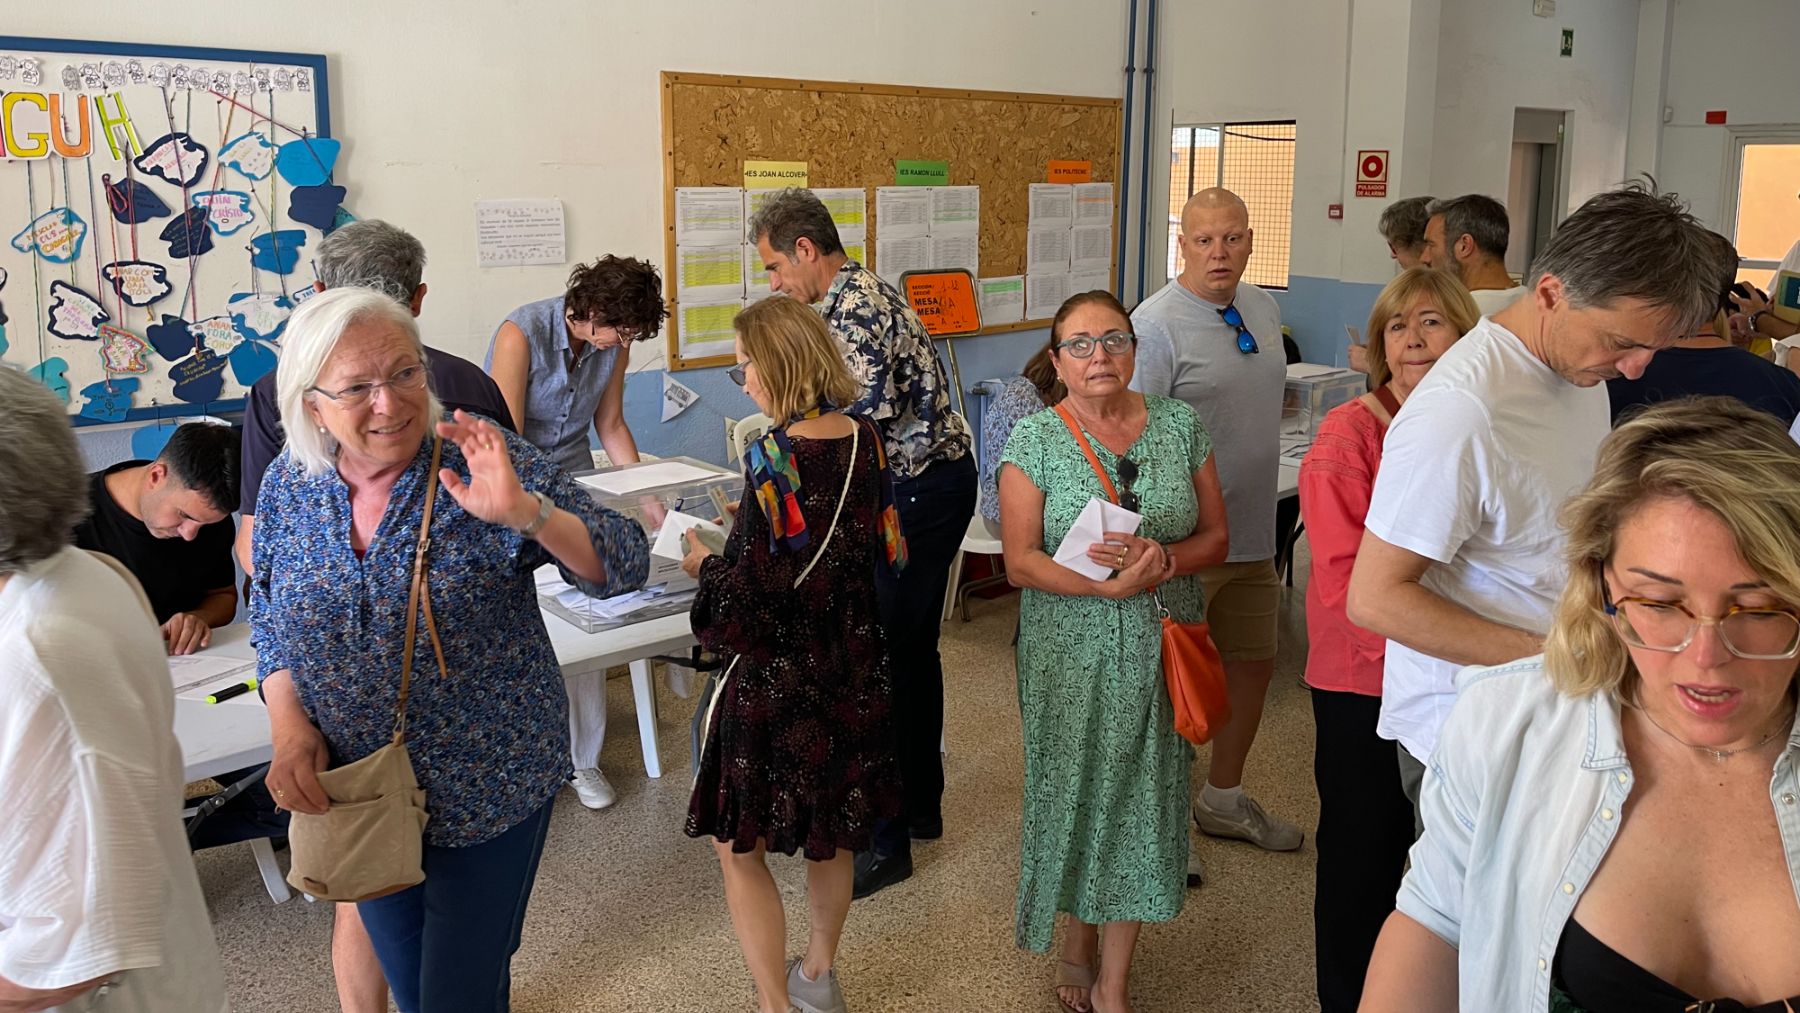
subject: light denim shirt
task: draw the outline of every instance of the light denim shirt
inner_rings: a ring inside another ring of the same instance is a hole
[[[1548,1003],[1555,952],[1565,925],[1617,833],[1635,778],[1623,744],[1618,704],[1604,693],[1578,700],[1561,694],[1551,685],[1541,655],[1497,667],[1464,669],[1458,678],[1459,694],[1425,775],[1420,802],[1426,830],[1411,852],[1411,866],[1398,893],[1397,908],[1459,950],[1459,1008],[1470,1011],[1544,1010]],[[1800,785],[1796,779],[1800,730],[1796,730],[1775,763],[1769,792],[1794,890],[1800,896]]]

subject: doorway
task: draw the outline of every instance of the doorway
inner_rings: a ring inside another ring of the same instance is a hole
[[[1508,189],[1506,201],[1510,223],[1508,248],[1505,260],[1508,273],[1521,278],[1547,243],[1560,217],[1558,213],[1566,192],[1565,146],[1567,111],[1520,108],[1515,110]]]

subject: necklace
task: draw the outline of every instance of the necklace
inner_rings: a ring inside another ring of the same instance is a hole
[[[1660,725],[1645,707],[1634,704],[1635,709],[1659,731],[1676,743],[1710,756],[1715,762],[1724,763],[1731,757],[1743,753],[1758,750],[1772,740],[1785,728],[1791,729],[1794,714],[1791,712],[1779,720],[1775,724],[1763,737],[1753,744],[1729,750],[1718,750],[1689,743]]]

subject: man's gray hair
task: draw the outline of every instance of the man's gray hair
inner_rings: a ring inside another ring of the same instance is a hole
[[[1442,215],[1444,219],[1444,239],[1447,252],[1463,234],[1471,236],[1478,250],[1497,260],[1503,260],[1509,244],[1510,222],[1506,208],[1501,202],[1482,194],[1472,194],[1459,197],[1432,201],[1427,208],[1428,217]]]
[[[752,242],[767,237],[771,250],[792,258],[799,238],[807,238],[820,254],[843,253],[843,246],[830,212],[816,195],[808,189],[789,188],[776,192],[751,218],[748,231]]]
[[[306,408],[308,398],[324,397],[313,390],[344,333],[354,326],[374,323],[391,325],[407,334],[424,364],[426,355],[415,318],[406,306],[366,286],[332,288],[306,301],[290,318],[283,337],[276,378],[277,407],[284,424],[288,452],[310,476],[322,475],[335,467],[337,448],[334,440],[315,423]],[[428,424],[442,418],[442,407],[435,394],[428,391]]]
[[[1637,299],[1664,312],[1676,334],[1691,334],[1712,317],[1718,296],[1719,264],[1715,242],[1678,196],[1635,181],[1594,196],[1563,221],[1531,268],[1526,286],[1533,287],[1546,275],[1558,278],[1572,307],[1606,306],[1620,299]]]
[[[358,287],[376,289],[409,306],[421,282],[427,255],[420,241],[404,230],[378,219],[365,219],[340,226],[323,239],[314,260],[315,277],[327,288]]]
[[[0,487],[9,493],[0,498],[0,575],[14,574],[55,555],[73,541],[73,529],[90,513],[91,504],[84,462],[63,404],[50,390],[23,371],[0,367],[0,404],[7,406],[0,414]]]
[[[1385,240],[1397,248],[1410,251],[1418,249],[1425,241],[1425,231],[1430,215],[1427,209],[1434,199],[1428,195],[1401,199],[1389,205],[1381,214],[1378,225],[1379,231]]]

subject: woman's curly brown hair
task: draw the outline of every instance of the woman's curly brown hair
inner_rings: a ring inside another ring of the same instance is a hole
[[[662,293],[662,280],[657,268],[646,261],[608,254],[590,265],[577,264],[568,278],[564,311],[576,322],[591,321],[618,329],[630,340],[644,340],[656,335],[667,313]]]

